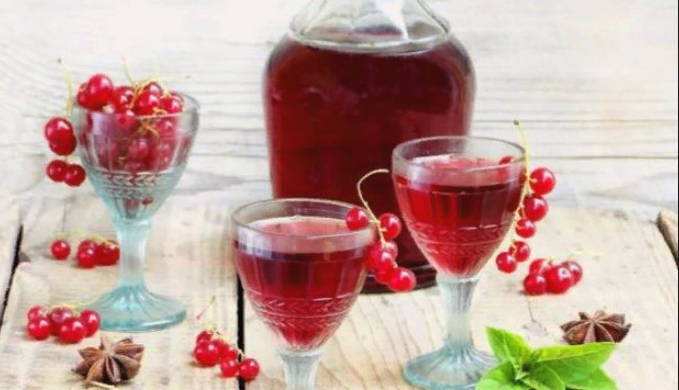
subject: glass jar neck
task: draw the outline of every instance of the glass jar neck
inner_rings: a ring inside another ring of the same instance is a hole
[[[448,23],[434,12],[421,0],[312,0],[293,20],[290,27],[290,33],[293,38],[305,44],[356,51],[382,51],[386,50],[405,51],[422,50],[448,38]]]

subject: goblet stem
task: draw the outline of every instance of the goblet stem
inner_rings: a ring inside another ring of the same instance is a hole
[[[321,354],[321,349],[301,352],[282,349],[279,352],[284,364],[284,370],[287,386],[287,390],[313,390],[314,388],[316,373]]]
[[[120,244],[121,252],[121,259],[119,275],[119,287],[128,287],[132,286],[143,287],[145,286],[143,271],[145,261],[146,247],[146,243],[150,229],[150,220],[146,219],[134,220],[119,218],[115,218],[114,223]]]
[[[470,318],[469,311],[476,286],[479,278],[475,276],[467,279],[458,279],[438,273],[437,278],[446,317],[446,327],[445,346],[453,353],[473,348],[473,340],[470,325]]]

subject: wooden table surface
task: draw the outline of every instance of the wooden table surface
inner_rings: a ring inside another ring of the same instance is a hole
[[[202,105],[201,128],[189,166],[179,186],[154,219],[146,275],[153,289],[177,296],[188,305],[190,318],[216,294],[218,303],[209,316],[262,363],[262,374],[248,389],[284,389],[282,370],[269,334],[247,307],[239,313],[236,279],[226,234],[230,210],[241,204],[270,196],[260,99],[260,77],[265,58],[304,0],[84,1],[0,1],[0,7],[0,178],[0,380],[0,389],[69,389],[82,387],[69,369],[78,362],[77,347],[28,340],[24,335],[25,313],[30,305],[85,300],[111,287],[117,278],[115,266],[86,270],[49,259],[48,246],[55,232],[87,230],[112,234],[108,214],[88,183],[75,191],[49,182],[42,172],[50,155],[40,133],[44,119],[60,110],[66,90],[56,59],[61,56],[80,79],[101,70],[122,79],[121,56],[126,56],[134,73],[142,76],[156,69],[168,77],[177,77],[177,86],[198,98]],[[528,130],[535,163],[551,166],[558,174],[560,184],[550,199],[553,210],[532,243],[536,256],[563,256],[578,250],[586,273],[583,283],[566,295],[529,298],[520,294],[520,273],[506,277],[488,266],[478,289],[474,309],[474,328],[479,346],[487,348],[482,331],[487,324],[522,333],[534,345],[558,343],[561,335],[558,325],[582,311],[607,310],[626,313],[635,326],[606,367],[624,389],[676,389],[678,380],[676,225],[678,167],[677,110],[677,3],[669,0],[642,1],[432,0],[430,4],[450,20],[454,32],[469,50],[477,70],[478,86],[473,133],[517,139],[510,120],[521,119]],[[337,334],[327,344],[317,380],[318,389],[409,389],[400,374],[403,361],[439,346],[442,334],[442,314],[436,289],[428,289],[409,294],[362,296]],[[218,378],[216,370],[194,368],[189,353],[200,324],[190,320],[167,331],[135,336],[148,347],[141,374],[127,387],[137,389],[236,389],[237,382]]]

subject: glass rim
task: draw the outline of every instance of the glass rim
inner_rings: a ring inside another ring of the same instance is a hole
[[[191,104],[184,104],[184,108],[181,112],[175,113],[169,113],[157,115],[139,115],[135,114],[133,118],[141,120],[152,119],[174,118],[192,114],[198,114],[200,109],[200,102],[192,96],[182,92],[176,92],[176,94],[180,95],[184,101]],[[98,110],[91,109],[81,106],[74,100],[73,103],[73,108],[97,115],[104,116],[114,116],[120,113],[115,112],[108,113]]]
[[[243,205],[239,207],[231,213],[231,220],[235,227],[242,228],[263,235],[278,237],[293,237],[313,240],[318,239],[324,239],[346,237],[359,234],[373,229],[371,222],[366,227],[356,230],[350,230],[345,232],[328,234],[302,234],[288,233],[266,232],[253,226],[249,223],[243,221],[238,218],[238,214],[249,208],[260,206],[267,204],[281,204],[293,202],[310,202],[328,205],[345,207],[348,209],[359,206],[350,203],[341,201],[326,199],[297,197],[299,198],[273,198],[256,201]]]
[[[416,166],[423,169],[436,170],[457,171],[472,172],[490,170],[501,168],[514,164],[526,162],[526,151],[524,147],[515,142],[504,140],[499,138],[480,136],[470,136],[461,135],[457,136],[438,136],[418,138],[398,144],[394,149],[392,153],[392,158],[412,166]],[[510,162],[470,168],[446,167],[437,166],[435,167],[430,166],[425,163],[416,162],[410,159],[405,158],[402,154],[403,149],[409,146],[419,143],[429,141],[435,141],[438,140],[467,140],[490,141],[501,144],[504,144],[514,148],[520,153],[518,158],[513,158]]]

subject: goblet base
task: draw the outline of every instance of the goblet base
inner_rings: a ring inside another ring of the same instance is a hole
[[[461,390],[474,389],[476,384],[483,374],[498,363],[493,356],[479,351],[470,346],[462,349],[455,349],[445,346],[438,350],[412,359],[406,365],[403,372],[405,379],[414,386],[424,389],[433,390]]]
[[[101,329],[110,331],[129,332],[145,332],[161,330],[182,322],[186,316],[186,310],[184,305],[175,299],[151,293],[145,286],[141,285],[126,286],[122,285],[102,296],[88,308],[97,311],[101,317]]]

